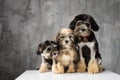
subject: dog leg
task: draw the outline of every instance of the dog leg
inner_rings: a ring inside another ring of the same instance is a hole
[[[60,74],[64,73],[64,69],[63,65],[59,62],[57,64],[57,69],[58,69],[57,73]]]
[[[88,65],[88,73],[92,74],[99,73],[99,66],[96,59],[92,60],[91,59]]]
[[[99,58],[97,58],[97,60],[99,68],[99,72],[101,72],[105,70],[105,68],[100,64],[102,64],[102,60]]]
[[[77,68],[77,72],[85,72],[86,68],[86,66],[84,58],[82,59],[78,62]]]
[[[72,63],[71,63],[68,68],[67,73],[74,73],[75,71],[75,65]]]
[[[81,45],[79,51],[80,49],[79,53],[80,51],[80,61],[78,62],[77,71],[78,72],[85,72],[86,68],[85,60],[84,60],[82,51],[82,47]]]
[[[42,63],[39,70],[41,73],[46,72],[50,69],[47,68],[47,65],[44,63]]]
[[[57,65],[58,64],[53,64],[52,67],[52,72],[56,74],[57,72],[58,74]]]
[[[88,64],[88,73],[93,74],[100,72],[99,71],[99,64],[97,63],[102,63],[95,58],[96,52],[94,48],[94,46],[92,46],[90,47],[91,53],[91,58]]]
[[[53,58],[52,70],[52,72],[56,74],[57,72],[58,74],[57,65],[55,59]]]
[[[46,63],[45,64],[45,60],[42,56],[42,63],[39,69],[39,70],[41,73],[46,72],[49,70]]]
[[[101,72],[105,70],[105,68],[101,65],[99,65],[99,72]]]

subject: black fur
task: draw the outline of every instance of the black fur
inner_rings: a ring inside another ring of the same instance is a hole
[[[73,22],[72,20],[69,26],[70,29],[74,30],[75,28],[76,23],[80,20],[84,22],[84,21],[88,21],[89,18],[89,22],[91,26],[91,27],[94,31],[98,31],[99,30],[99,26],[98,25],[93,18],[94,17],[89,16],[91,15],[83,14],[79,14],[81,15],[77,15],[73,20]]]
[[[92,42],[95,41],[94,48],[96,52],[95,58],[98,59],[96,58],[102,59],[100,54],[99,51],[99,46],[95,36],[94,32],[91,32],[90,36],[86,39],[88,39],[88,42]],[[86,45],[82,48],[83,57],[85,58],[85,62],[88,67],[89,60],[90,62],[90,52],[91,52],[89,47]],[[81,41],[82,43],[83,39],[81,36]]]
[[[41,55],[41,53],[45,50],[47,46],[52,45],[56,45],[58,44],[53,41],[46,40],[46,41],[39,44],[38,49],[36,52],[37,55]]]
[[[38,54],[36,55],[41,55],[45,49],[49,46],[51,46],[51,50],[50,48],[49,52],[51,56],[51,59],[46,59],[46,58],[42,56],[45,62],[46,63],[50,66],[46,66],[49,68],[47,69],[51,69],[52,63],[52,49],[54,49],[55,45],[56,45],[58,44],[53,41],[46,40],[46,41],[40,43],[38,47],[38,49],[36,53]],[[48,50],[48,49],[47,48],[47,50]]]
[[[89,16],[91,15],[83,14],[79,14],[81,15],[78,15],[73,19],[69,25],[69,28],[73,30],[75,30],[77,26],[78,25],[76,25],[78,21],[82,21],[82,24],[85,24],[87,21],[90,25],[92,30],[89,36],[87,37],[88,41],[86,42],[95,42],[94,47],[94,48],[96,52],[95,58],[97,59],[97,58],[101,59],[101,56],[99,52],[99,47],[97,46],[99,46],[94,33],[93,31],[94,31],[98,31],[99,30],[99,26],[98,25],[93,18],[94,17]],[[84,57],[85,58],[85,62],[88,67],[88,64],[90,60],[90,52],[91,52],[89,47],[86,45],[82,47],[83,58]],[[81,38],[80,39],[78,43],[83,42],[84,42],[84,37],[82,37],[79,35],[77,35]],[[89,25],[86,24],[88,27]]]

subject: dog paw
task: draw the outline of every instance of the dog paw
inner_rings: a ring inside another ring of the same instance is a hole
[[[71,69],[67,70],[67,73],[74,73],[75,71],[75,69]]]
[[[79,61],[77,68],[77,72],[85,72],[86,68],[86,65],[84,60],[80,60],[82,61]]]
[[[59,62],[57,65],[57,72],[55,73],[59,74],[63,74],[64,73],[64,69],[63,65]]]
[[[99,72],[103,72],[105,69],[102,65],[99,65]]]
[[[46,65],[42,64],[39,70],[41,73],[49,71],[48,70],[48,69]]]
[[[96,59],[95,60],[91,60],[88,65],[88,73],[93,74],[99,73],[99,66]]]
[[[75,71],[75,65],[72,63],[71,63],[68,68],[67,73],[74,73]]]
[[[57,66],[58,65],[53,64],[52,67],[52,72],[56,74],[58,73]]]
[[[57,68],[59,69],[55,72],[53,73],[59,74],[63,74],[64,73],[64,69],[62,68]]]

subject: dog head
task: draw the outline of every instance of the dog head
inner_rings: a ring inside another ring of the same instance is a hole
[[[57,44],[58,43],[60,47],[64,48],[68,48],[72,47],[75,43],[75,36],[72,30],[70,29],[69,29],[63,28],[65,29],[61,29],[61,31],[57,34],[56,39]]]
[[[69,26],[70,29],[74,30],[79,26],[80,27],[81,25],[81,28],[79,28],[82,32],[87,31],[85,32],[89,32],[89,30],[98,31],[99,30],[99,26],[98,25],[93,18],[94,17],[89,16],[91,15],[83,14],[81,14],[77,16],[73,19],[73,22],[72,20]]]
[[[53,41],[51,41],[47,40],[39,44],[37,52],[37,54],[42,56],[47,59],[52,59],[52,52],[53,48],[57,46],[57,45],[58,44]]]
[[[88,37],[91,33],[92,30],[91,27],[90,23],[86,21],[79,21],[76,23],[76,27],[74,31],[80,36],[83,37]]]

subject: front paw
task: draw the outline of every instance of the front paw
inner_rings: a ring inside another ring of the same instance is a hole
[[[85,59],[81,60],[78,62],[77,71],[78,72],[85,72],[86,68],[86,65],[84,60]]]
[[[52,72],[56,74],[59,73],[57,69],[57,65],[55,64],[53,64],[52,67]]]
[[[88,73],[93,74],[99,73],[99,66],[96,59],[94,60],[90,60],[89,64],[88,65]]]
[[[63,74],[64,73],[64,69],[63,65],[59,62],[57,65],[57,74]]]
[[[99,68],[99,72],[103,72],[105,69],[100,63]]]
[[[74,73],[75,71],[76,70],[72,68],[68,70],[67,69],[67,73]]]
[[[71,63],[68,68],[67,73],[74,73],[75,71],[75,65],[72,63]]]
[[[50,69],[47,68],[47,65],[43,64],[41,64],[41,66],[39,70],[41,73],[46,72]]]

